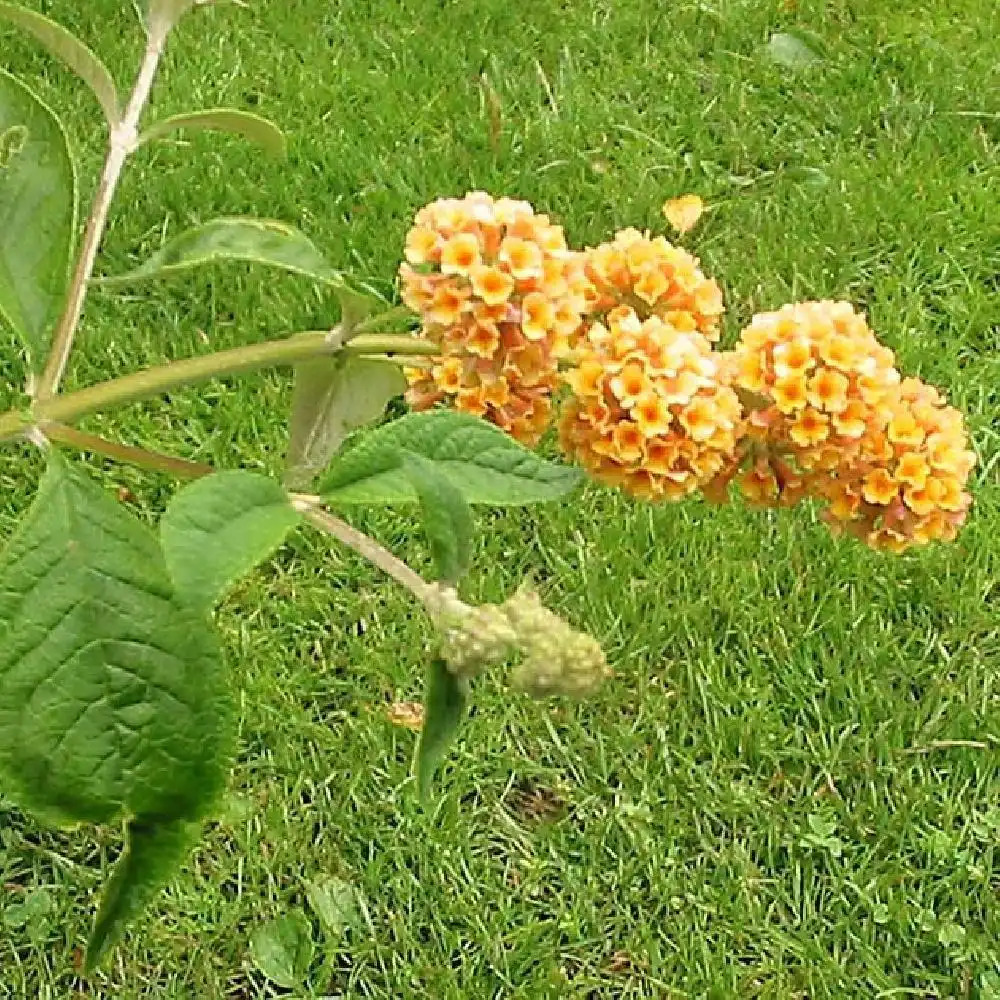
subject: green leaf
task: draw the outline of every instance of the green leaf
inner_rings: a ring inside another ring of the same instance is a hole
[[[494,426],[469,415],[446,410],[412,414],[373,430],[355,447],[334,459],[320,483],[320,491],[328,501],[340,504],[413,502],[419,498],[399,459],[403,450],[430,460],[468,502],[495,505],[520,505],[557,499],[572,490],[580,480],[579,470],[545,461]]]
[[[258,969],[271,981],[284,988],[293,989],[303,981],[313,957],[314,949],[309,922],[303,913],[295,911],[256,929],[251,938],[250,947],[253,960]]]
[[[85,972],[93,971],[116,943],[129,922],[140,913],[152,895],[167,882],[187,855],[197,838],[197,829],[194,824],[166,819],[154,820],[135,818],[127,826],[125,847],[103,891],[100,905],[86,949]]]
[[[120,121],[119,100],[115,83],[108,69],[90,48],[63,26],[40,14],[6,2],[0,2],[0,20],[5,20],[25,30],[41,43],[52,56],[60,60],[85,83],[89,86],[102,108],[109,125],[113,127]]]
[[[22,341],[33,369],[37,371],[46,359],[49,343],[65,294],[76,223],[76,173],[62,125],[50,109],[14,77],[0,69],[0,318],[10,325]]]
[[[356,327],[371,316],[378,310],[385,307],[386,303],[382,297],[370,291],[360,292],[348,287],[344,287],[336,292],[341,311],[339,326],[345,341],[350,339]]]
[[[285,482],[292,489],[305,489],[328,463],[349,433],[382,415],[389,400],[405,391],[406,381],[399,366],[388,361],[350,356],[341,353],[332,357],[318,358],[295,366]],[[331,334],[346,344],[360,323],[367,318],[383,303],[372,296],[343,286],[336,292],[341,308],[340,324]]]
[[[23,902],[12,903],[4,909],[3,921],[6,926],[17,929],[30,925],[45,925],[47,917],[54,911],[54,904],[50,893],[44,889],[37,889],[28,894]]]
[[[216,219],[187,231],[171,240],[140,267],[126,274],[100,278],[99,282],[106,285],[122,285],[163,278],[199,268],[212,263],[236,261],[273,267],[306,276],[329,285],[343,285],[343,279],[340,273],[331,268],[313,243],[301,231],[274,220],[232,217]]]
[[[459,489],[433,463],[416,454],[404,451],[402,455],[403,469],[418,494],[422,510],[423,523],[437,571],[437,579],[455,585],[467,570],[470,562],[474,527],[472,510]]]
[[[223,785],[230,741],[231,702],[215,633],[203,616],[186,608],[174,595],[155,533],[53,452],[36,499],[0,559],[0,786],[22,807],[64,823],[108,823],[121,816],[199,818]]]
[[[349,433],[381,416],[389,400],[405,391],[406,383],[401,370],[396,363],[341,354],[328,358],[319,358],[296,366],[292,400],[286,481],[292,489],[304,489],[327,465]]]
[[[333,876],[314,881],[308,881],[305,886],[307,898],[331,944],[338,944],[346,928],[359,927],[361,922],[357,890],[349,883]]]
[[[287,146],[284,134],[276,125],[267,119],[251,113],[235,109],[219,108],[184,114],[179,114],[157,122],[139,136],[139,144],[161,139],[175,131],[183,129],[222,131],[237,134],[258,145],[272,155],[283,159],[287,154]]]
[[[217,473],[194,482],[177,493],[161,519],[160,531],[164,555],[174,586],[181,597],[198,610],[207,611],[222,597],[230,585],[272,554],[301,517],[291,506],[285,490],[271,478],[242,469]]]
[[[771,35],[770,39],[763,49],[764,55],[774,63],[790,69],[803,69],[821,60],[820,55],[804,41],[795,35],[787,33],[776,33]]]
[[[449,746],[453,740],[465,715],[468,689],[467,682],[454,676],[441,659],[434,659],[429,666],[425,684],[424,707],[425,712],[424,723],[416,749],[415,768],[418,792],[421,798],[426,798],[430,791],[434,775]]]

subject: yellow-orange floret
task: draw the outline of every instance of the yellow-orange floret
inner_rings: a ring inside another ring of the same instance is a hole
[[[969,445],[961,412],[947,405],[939,391],[915,378],[905,378],[884,403],[887,415],[882,431],[865,434],[861,448],[818,485],[829,501],[826,517],[831,524],[855,534],[872,547],[897,552],[936,540],[952,540],[964,521],[972,500],[965,488],[976,458]]]
[[[422,320],[421,335],[439,345],[442,353],[428,367],[407,370],[410,387],[407,397],[414,410],[445,403],[492,421],[525,443],[535,444],[552,417],[549,397],[558,382],[558,364],[581,326],[581,316],[591,309],[598,295],[587,276],[583,256],[568,250],[562,229],[525,202],[473,192],[460,199],[439,199],[419,211],[406,241],[405,261],[400,269],[402,299]]]
[[[699,267],[699,261],[686,250],[674,246],[662,237],[651,238],[649,234],[633,229],[625,229],[617,234],[614,240],[584,251],[586,274],[594,288],[593,321],[607,323],[607,313],[622,304],[632,309],[641,320],[655,315],[680,330],[697,330],[713,341],[718,340],[720,319],[724,311],[721,289],[715,280],[706,277]]]
[[[641,320],[632,309],[620,307],[610,312],[608,324],[594,322],[576,348],[576,365],[564,376],[571,393],[560,422],[560,442],[567,455],[581,464],[595,479],[647,500],[681,499],[721,473],[732,459],[741,430],[742,409],[735,393],[723,380],[718,358],[705,336],[696,331],[678,330],[655,315]]]

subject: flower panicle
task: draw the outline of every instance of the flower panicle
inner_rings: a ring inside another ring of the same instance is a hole
[[[441,352],[429,369],[410,369],[408,400],[414,409],[425,409],[442,401],[494,423],[525,444],[534,445],[552,419],[551,393],[558,383],[558,366],[592,301],[594,292],[585,274],[581,255],[568,250],[562,228],[534,210],[528,202],[473,192],[460,199],[440,199],[420,210],[406,240],[405,260],[400,269],[403,301],[422,318],[422,335],[440,346]]]
[[[965,487],[976,457],[969,448],[963,418],[931,385],[899,375],[893,352],[880,343],[862,315],[846,302],[818,301],[786,305],[777,311],[755,315],[726,361],[738,393],[750,404],[745,436],[735,462],[709,492],[721,495],[722,480],[734,479],[749,503],[759,506],[789,506],[808,494],[826,501],[824,517],[835,530],[847,530],[873,548],[901,552],[913,546],[954,538],[972,501]]]
[[[724,373],[706,337],[696,330],[676,327],[655,315],[643,320],[629,306],[619,306],[609,312],[606,325],[594,322],[576,351],[576,366],[564,376],[571,393],[559,426],[561,444],[566,454],[581,464],[593,478],[647,500],[676,500],[687,496],[719,474],[730,459],[740,435],[743,416],[738,397],[724,381]]]

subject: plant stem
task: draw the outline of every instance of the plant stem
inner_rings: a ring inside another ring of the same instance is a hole
[[[407,335],[360,335],[343,347],[330,330],[301,333],[285,339],[240,347],[199,357],[184,359],[137,372],[76,391],[36,402],[32,415],[12,410],[0,416],[0,441],[20,436],[33,424],[46,422],[67,423],[89,414],[155,396],[174,389],[220,376],[291,364],[340,351],[355,355],[429,355],[441,350],[436,344]]]
[[[49,423],[41,426],[41,430],[47,439],[65,444],[78,449],[104,455],[119,462],[169,474],[184,480],[195,479],[212,474],[214,470],[211,465],[194,462],[174,456],[122,444],[59,423]]]
[[[293,504],[314,526],[342,542],[379,568],[409,590],[425,604],[431,588],[423,578],[396,556],[377,542],[329,512],[304,499],[296,499]]]
[[[139,121],[149,96],[165,44],[166,31],[150,32],[144,55],[133,91],[121,121],[112,127],[107,156],[92,206],[64,308],[55,332],[49,356],[37,387],[37,399],[43,402],[56,394],[70,356],[76,331],[84,308],[89,282],[107,223],[110,209],[126,160],[135,147]]]

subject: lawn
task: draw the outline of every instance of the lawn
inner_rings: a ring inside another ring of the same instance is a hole
[[[599,696],[583,704],[531,702],[485,682],[430,808],[419,806],[408,769],[415,735],[387,721],[389,703],[419,697],[427,629],[407,594],[328,540],[302,531],[219,610],[240,707],[240,754],[226,799],[195,857],[127,937],[111,966],[88,985],[73,974],[99,886],[121,842],[117,828],[50,834],[0,800],[0,997],[253,998],[282,994],[254,967],[249,941],[273,917],[303,912],[317,947],[298,995],[339,997],[1000,998],[1000,545],[1000,72],[993,0],[709,0],[705,2],[508,0],[256,0],[192,14],[175,36],[149,117],[223,103],[270,116],[289,132],[289,161],[273,162],[231,136],[195,135],[142,150],[124,182],[99,268],[107,274],[133,267],[171,234],[219,214],[262,214],[302,227],[338,265],[390,292],[409,218],[427,200],[476,188],[523,197],[562,220],[573,244],[597,243],[625,224],[664,230],[663,199],[697,191],[712,209],[685,241],[727,291],[727,344],[753,313],[793,299],[845,297],[863,308],[904,369],[938,385],[966,412],[978,457],[971,519],[955,544],[893,558],[832,537],[809,507],[777,514],[691,503],[651,508],[599,488],[526,514],[483,511],[470,596],[497,600],[532,574],[549,603],[602,639],[616,674]],[[68,384],[77,387],[142,365],[333,323],[336,305],[299,278],[224,267],[149,290],[92,295]],[[89,421],[100,433],[219,464],[279,471],[291,379],[275,373],[231,380]],[[65,116],[91,192],[103,140],[92,100],[33,46],[0,28],[0,64],[25,77]],[[124,87],[142,44],[126,0],[30,0],[99,50]],[[94,461],[91,466],[140,513],[155,518],[174,486],[168,479]],[[306,899],[310,883],[352,886],[356,913],[341,934],[324,930]],[[420,566],[427,557],[405,514],[375,513],[356,521]],[[23,455],[1,454],[3,534],[31,500]],[[769,61],[763,47],[773,32],[797,32],[818,58],[794,70]],[[3,341],[4,408],[15,402],[25,374],[8,340]],[[8,909],[41,889],[52,910],[25,924]]]

